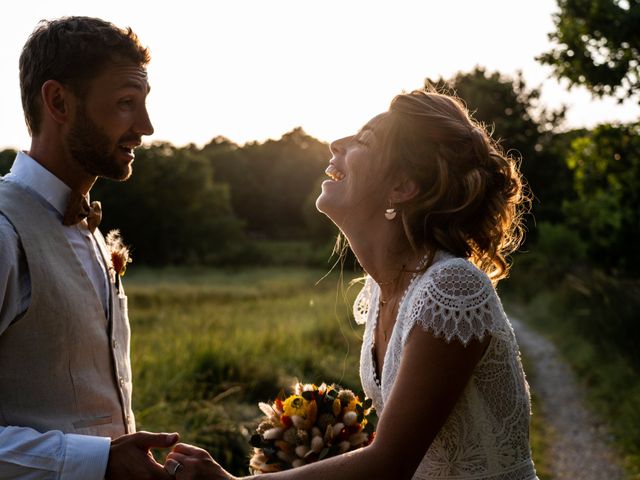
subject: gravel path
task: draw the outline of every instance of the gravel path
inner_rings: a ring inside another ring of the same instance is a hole
[[[622,480],[625,476],[619,464],[620,460],[607,442],[608,434],[606,427],[592,414],[586,410],[583,400],[584,396],[581,387],[577,384],[573,374],[565,362],[561,361],[553,344],[518,320],[511,319],[522,352],[531,360],[529,368],[533,369],[529,378],[532,388],[539,400],[540,413],[552,433],[549,451],[550,456],[549,463],[554,480]]]

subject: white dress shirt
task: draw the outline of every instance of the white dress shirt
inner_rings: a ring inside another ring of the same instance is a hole
[[[65,433],[54,431],[41,433],[27,427],[17,426],[0,427],[0,479],[54,479],[58,480],[75,479],[98,480],[104,477],[109,454],[110,438]],[[18,321],[28,308],[31,295],[31,285],[28,269],[16,230],[6,217],[0,213],[0,296],[0,335],[14,322]],[[62,220],[71,188],[25,153],[19,152],[9,173],[3,179],[20,185],[45,200],[55,214]],[[86,220],[74,226],[63,227],[65,235],[99,296],[107,315],[109,292],[109,285],[105,266],[95,239],[86,226]]]

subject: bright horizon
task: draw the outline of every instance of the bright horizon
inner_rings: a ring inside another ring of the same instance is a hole
[[[224,0],[213,2],[182,0],[179,10],[161,2],[113,0],[109,2],[23,0],[5,14],[0,39],[0,148],[28,149],[30,143],[22,113],[18,80],[18,58],[23,44],[40,19],[72,15],[98,16],[121,27],[130,26],[151,51],[149,111],[156,132],[144,142],[167,141],[178,147],[191,143],[201,146],[220,134],[239,144],[277,138],[296,127],[325,142],[356,131],[370,118],[386,109],[394,94],[421,87],[425,78],[450,77],[459,71],[467,72],[478,66],[513,77],[520,69],[529,88],[542,86],[541,104],[551,109],[565,103],[569,108],[564,128],[590,127],[606,121],[628,122],[640,118],[640,108],[634,100],[619,106],[613,99],[596,100],[584,89],[567,90],[566,83],[550,79],[550,69],[537,63],[534,57],[551,48],[546,35],[553,30],[552,14],[557,9],[555,0],[525,2],[520,0],[456,1],[399,0],[393,1],[326,0],[319,2],[292,0]]]

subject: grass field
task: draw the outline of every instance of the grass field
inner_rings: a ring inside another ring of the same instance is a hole
[[[296,379],[312,383],[335,382],[359,392],[358,362],[362,328],[353,322],[350,309],[359,286],[348,287],[348,280],[341,281],[338,274],[332,274],[318,283],[327,271],[304,269],[271,269],[238,271],[131,270],[125,279],[132,327],[132,361],[134,373],[134,408],[139,429],[153,431],[179,431],[184,441],[206,448],[225,466],[236,474],[247,473],[248,434],[261,414],[256,403],[272,400],[282,388],[288,389]]]
[[[332,274],[318,283],[327,271],[299,268],[268,268],[237,271],[205,270],[144,270],[132,268],[125,278],[132,329],[132,358],[134,374],[134,408],[139,429],[154,431],[179,431],[184,441],[202,446],[234,474],[246,474],[249,446],[247,437],[261,415],[256,403],[273,399],[283,387],[287,389],[297,379],[306,382],[336,382],[360,394],[358,368],[362,331],[352,320],[351,307],[360,285],[348,286],[355,273],[348,274],[341,280],[338,274]],[[534,460],[543,466],[543,459],[534,456],[544,453],[544,425],[533,423]]]

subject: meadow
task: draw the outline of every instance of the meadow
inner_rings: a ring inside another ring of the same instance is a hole
[[[181,440],[206,448],[226,467],[236,474],[247,473],[249,436],[261,415],[257,402],[273,400],[282,388],[287,391],[296,380],[312,383],[337,383],[361,394],[358,367],[362,329],[352,320],[351,305],[359,289],[358,285],[349,286],[349,281],[358,275],[354,272],[326,275],[328,269],[272,268],[241,270],[144,270],[132,268],[125,278],[132,330],[132,358],[134,382],[134,409],[139,430],[181,432]]]
[[[361,286],[349,283],[361,273],[345,268],[341,276],[339,269],[327,275],[328,268],[288,267],[255,267],[244,269],[145,269],[134,266],[125,277],[132,328],[132,357],[134,380],[134,409],[139,430],[180,432],[182,441],[195,444],[210,451],[217,460],[234,474],[246,474],[250,448],[248,440],[261,415],[257,402],[273,400],[283,388],[286,392],[296,380],[314,383],[337,383],[361,395],[358,365],[363,327],[355,324],[350,308]],[[535,414],[531,427],[531,441],[534,458],[541,479],[549,477],[544,452],[549,448],[544,423]],[[533,411],[537,411],[537,396],[533,393]],[[159,460],[167,452],[155,452]]]

